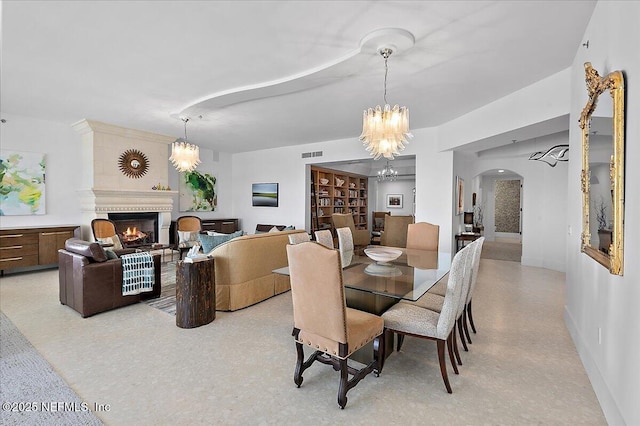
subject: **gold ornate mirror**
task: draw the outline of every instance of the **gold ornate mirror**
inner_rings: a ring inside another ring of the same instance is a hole
[[[602,78],[589,62],[585,63],[586,83],[589,98],[580,118],[580,126],[582,130],[582,169],[581,184],[583,196],[583,212],[582,251],[609,269],[612,274],[623,275],[624,188],[624,78],[621,71],[615,71]]]
[[[139,178],[148,172],[149,163],[146,155],[140,151],[135,149],[128,149],[119,156],[119,167],[123,174],[131,178]]]

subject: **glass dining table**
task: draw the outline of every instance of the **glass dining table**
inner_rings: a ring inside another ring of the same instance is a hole
[[[451,252],[434,251],[378,246],[373,246],[369,248],[397,250],[402,252],[398,258],[387,262],[376,261],[366,256],[354,256],[349,264],[343,268],[343,282],[345,289],[346,303],[348,307],[380,315],[400,300],[416,301],[443,278],[449,271],[451,263]],[[393,336],[390,332],[386,337],[385,352],[387,357],[393,350]],[[366,362],[371,356],[372,352],[365,349],[359,351],[367,354],[353,359],[362,362]],[[272,271],[278,274],[289,275],[288,266]]]

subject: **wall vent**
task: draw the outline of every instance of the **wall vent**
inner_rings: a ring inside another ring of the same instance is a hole
[[[323,156],[323,151],[318,151],[314,152],[310,152],[302,153],[301,156],[303,158],[319,157]]]

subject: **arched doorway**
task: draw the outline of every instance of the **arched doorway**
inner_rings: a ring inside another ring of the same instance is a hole
[[[484,235],[486,239],[482,257],[491,259],[521,262],[522,254],[522,206],[523,176],[507,169],[493,169],[485,171],[474,177],[473,184],[476,194],[476,202],[474,209],[476,224],[482,226]]]

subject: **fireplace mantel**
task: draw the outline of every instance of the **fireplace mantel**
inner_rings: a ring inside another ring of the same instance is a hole
[[[93,189],[79,191],[82,199],[82,207],[84,211],[90,211],[98,213],[121,212],[171,212],[173,209],[173,197],[178,195],[178,191],[153,190],[133,190],[121,189],[117,190],[107,189]]]

